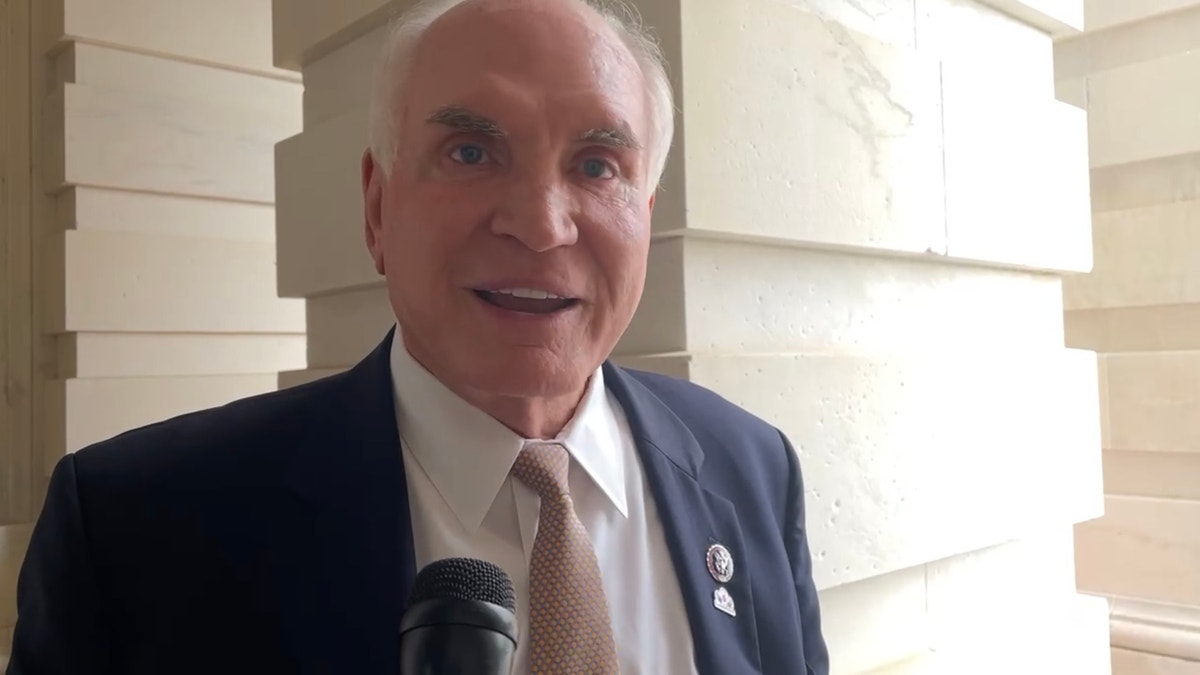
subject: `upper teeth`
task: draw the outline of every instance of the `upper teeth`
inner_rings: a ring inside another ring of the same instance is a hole
[[[564,299],[559,296],[542,290],[522,288],[512,288],[510,289],[500,289],[493,292],[511,295],[517,297],[543,300],[546,299]]]

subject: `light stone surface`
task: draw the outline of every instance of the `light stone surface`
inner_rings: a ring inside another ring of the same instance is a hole
[[[834,23],[878,40],[899,46],[912,47],[915,42],[916,3],[911,0],[783,0],[776,0],[782,4],[802,9],[828,23]]]
[[[944,252],[945,235],[938,63],[911,50],[888,45],[783,3],[760,0],[731,0],[699,6],[684,13],[682,117],[686,122],[681,161],[687,168],[687,223],[665,223],[667,229],[683,227],[745,235],[768,236],[803,242],[922,252]],[[727,47],[713,50],[714,41]]]
[[[361,189],[361,159],[366,146],[367,116],[364,108],[351,110],[312,125],[302,133],[288,138],[276,147],[277,238],[279,257],[279,292],[282,297],[298,298],[362,286],[379,280],[365,245]]]
[[[1200,675],[1200,662],[1196,661],[1178,659],[1124,649],[1113,649],[1112,661],[1113,665],[1113,672],[1118,675]]]
[[[1000,349],[1033,349],[1062,342],[1062,292],[1058,277],[894,257],[889,258],[697,238],[676,238],[655,242],[651,256],[651,276],[639,312],[617,351],[622,355],[692,351],[701,353],[766,352],[775,350],[944,351],[970,345]]]
[[[1191,663],[1200,663],[1200,606],[1165,603],[1123,596],[1110,598],[1112,645],[1116,649],[1137,651],[1160,658],[1148,659],[1148,663],[1156,663],[1161,657],[1164,662],[1179,660]]]
[[[169,194],[154,194],[75,186],[58,195],[57,204],[62,229],[97,230],[152,235],[166,235],[268,243],[275,242],[275,209],[270,205],[208,199]]]
[[[0,525],[0,626],[9,629],[15,624],[16,614],[16,579],[26,552],[30,536],[33,528],[31,524]],[[0,649],[7,650],[9,642],[0,640]]]
[[[46,477],[50,475],[54,462],[64,454],[111,437],[124,431],[197,410],[220,406],[237,399],[268,392],[275,388],[276,376],[272,373],[226,375],[85,378],[54,381],[52,397],[61,403],[66,420],[63,448],[52,442],[46,449]]]
[[[1109,354],[1104,356],[1107,379],[1109,417],[1111,435],[1107,449],[1192,453],[1200,453],[1200,351],[1165,351],[1143,353]]]
[[[307,309],[307,319],[309,327],[308,356],[310,366],[316,368],[345,367],[351,366],[376,347],[386,332],[396,321],[383,284],[377,284],[370,287],[309,299]],[[331,326],[338,326],[338,330],[327,330]]]
[[[1063,588],[1074,585],[1073,558],[1069,531],[1044,530],[1035,526],[1019,541],[951,559],[929,564],[929,613],[935,617],[933,651],[943,659],[935,672],[949,674],[966,673],[992,675],[1020,672],[1054,675],[1070,673],[1109,675],[1107,650],[1099,647],[1108,643],[1107,604],[1100,598],[1061,593]],[[1020,645],[1019,649],[995,648],[997,638],[1010,645]]]
[[[205,64],[158,57],[125,49],[80,42],[71,42],[55,59],[56,73],[62,81],[104,89],[157,95],[175,100],[181,99],[202,105],[223,99],[235,101],[237,107],[254,109],[267,121],[278,118],[288,120],[281,133],[275,126],[277,137],[299,130],[301,119],[296,108],[302,94],[302,88],[293,75],[278,79],[239,70],[212,67]],[[257,122],[247,116],[246,123]]]
[[[1068,346],[1099,351],[1106,501],[1104,517],[1076,526],[1079,589],[1112,597],[1113,675],[1200,672],[1200,645],[1200,461],[1200,395],[1196,384],[1200,383],[1200,239],[1195,232],[1200,210],[1200,50],[1200,2],[1169,0],[1087,0],[1088,31],[1057,43],[1055,75],[1061,91],[1084,85],[1089,128],[1090,176],[1094,230],[1094,271],[1064,280],[1065,334]]]
[[[47,322],[53,332],[80,331],[204,333],[209,332],[260,333],[301,333],[304,329],[305,317],[303,301],[277,298],[274,287],[274,245],[269,242],[248,242],[80,230],[67,231],[61,243],[64,284],[62,312],[49,315]]]
[[[1018,108],[1020,104],[1048,102],[1052,96],[1053,43],[1045,31],[1030,25],[990,5],[970,0],[916,0],[916,48],[922,53],[938,59],[940,68],[961,81],[975,79],[959,85],[969,87],[972,92],[995,101],[1003,110]],[[996,129],[997,134],[1017,136],[1005,129]],[[1001,52],[1005,58],[996,58]]]
[[[69,378],[114,377],[126,376],[139,377],[182,375],[220,375],[232,373],[273,373],[305,366],[305,340],[303,334],[253,334],[223,333],[209,334],[177,333],[97,333],[68,333],[59,338],[58,376]]]
[[[356,38],[369,26],[381,24],[389,17],[413,5],[413,0],[344,0],[333,2],[323,0],[273,0],[272,31],[275,66],[298,71],[309,62],[317,60],[343,44]]]
[[[1200,200],[1200,151],[1157,158],[1115,166],[1094,168],[1091,172],[1093,211],[1097,212],[1144,207],[1182,201]]]
[[[1006,108],[973,90],[974,73],[960,87],[947,89],[945,104],[948,254],[955,257],[1071,272],[1086,272],[1093,268],[1088,187],[1086,114],[1072,105],[1051,100]],[[949,87],[955,82],[952,72],[943,77]],[[1021,172],[1012,172],[1015,166],[1022,166]]]
[[[1200,3],[1195,0],[1140,0],[1133,2],[1126,0],[1084,0],[1085,25],[1087,30],[1095,31],[1125,23],[1131,23],[1150,17],[1170,14],[1178,10],[1194,7]]]
[[[273,67],[271,50],[272,3],[264,0],[208,0],[201,2],[186,0],[111,0],[101,3],[90,0],[48,0],[45,11],[49,19],[45,23],[48,38],[67,41],[81,39],[143,50],[172,59],[197,61],[222,67],[241,69],[272,76],[295,79],[293,73]]]
[[[1064,305],[1067,310],[1141,307],[1200,303],[1200,229],[1196,225],[1200,218],[1200,201],[1180,201],[1160,205],[1098,213],[1093,218],[1095,250],[1094,274],[1068,277],[1064,282]]]
[[[1105,501],[1104,518],[1079,525],[1076,534],[1079,586],[1090,591],[1181,605],[1200,606],[1200,548],[1200,501],[1131,496],[1109,495]]]
[[[245,104],[240,97],[224,101],[197,101],[146,92],[68,83],[46,103],[53,119],[49,127],[62,151],[46,153],[46,181],[49,188],[74,184],[267,203],[274,202],[272,144],[286,137],[290,130],[299,128],[300,109],[283,104],[268,113],[261,106]]]
[[[303,78],[305,85],[303,110],[306,129],[341,115],[347,108],[360,106],[365,110],[368,103],[374,67],[379,56],[387,26],[382,23],[360,37],[337,48],[324,57],[306,64],[303,69]]]
[[[1061,586],[1074,584],[1073,554],[1069,532],[1034,529],[1021,539],[832,588],[822,593],[823,622],[836,672],[869,675],[996,673],[1012,672],[1012,668],[1039,674],[1085,673],[1089,675],[1108,674],[1108,651],[1087,648],[1106,639],[1108,606],[1102,598],[1059,593]],[[995,650],[989,643],[998,636],[1024,647],[1020,650]],[[1038,612],[1030,613],[1030,605],[1038,605]]]
[[[1091,167],[1103,167],[1182,154],[1200,152],[1200,124],[1195,123],[1200,116],[1200,87],[1196,86],[1196,74],[1200,68],[1200,50],[1193,49],[1145,62],[1093,73],[1088,76],[1088,113]]]
[[[1073,35],[1084,28],[1084,11],[1080,3],[1075,0],[980,0],[980,1],[1054,36]]]
[[[1091,32],[1066,38],[1055,44],[1055,79],[1060,80],[1083,76],[1098,71],[1149,61],[1200,47],[1200,2],[1191,0],[1193,4],[1184,10],[1160,14],[1098,32]],[[1126,3],[1133,7],[1142,3]]]
[[[1114,308],[1106,309],[1072,310],[1065,313],[1064,324],[1067,344],[1078,348],[1106,352],[1136,352],[1145,351],[1200,350],[1200,303],[1193,304]]]
[[[839,672],[860,673],[910,659],[927,652],[931,643],[931,619],[927,604],[928,572],[925,565],[918,565],[828,589],[821,594],[822,627],[830,652],[832,662],[838,664]]]
[[[1107,450],[1103,454],[1105,490],[1110,495],[1139,495],[1175,499],[1200,500],[1200,452],[1159,452]]]

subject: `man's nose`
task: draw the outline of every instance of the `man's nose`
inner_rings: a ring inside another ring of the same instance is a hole
[[[573,245],[578,240],[578,231],[572,217],[571,197],[567,186],[559,178],[542,176],[538,177],[526,177],[516,180],[502,208],[493,222],[493,230],[497,235],[512,237],[534,252],[544,252],[554,248]]]

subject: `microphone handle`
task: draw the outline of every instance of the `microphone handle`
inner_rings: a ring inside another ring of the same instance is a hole
[[[514,645],[506,636],[496,632],[469,626],[440,626],[414,629],[405,635],[401,647],[401,675],[509,675],[513,665]]]
[[[425,601],[409,608],[402,617],[400,643],[400,675],[510,675],[513,665],[517,639],[516,618],[510,610],[487,602],[445,598]]]

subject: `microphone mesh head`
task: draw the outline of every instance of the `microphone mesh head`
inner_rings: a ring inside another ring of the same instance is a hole
[[[409,602],[410,606],[430,599],[447,598],[488,602],[515,612],[515,595],[511,579],[501,568],[490,562],[468,558],[450,558],[434,561],[421,570],[416,577]]]

